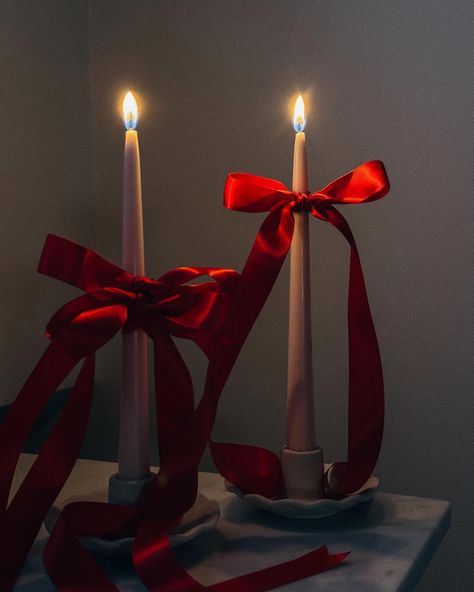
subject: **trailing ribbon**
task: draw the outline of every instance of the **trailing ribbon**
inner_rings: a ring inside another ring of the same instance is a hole
[[[358,204],[379,199],[389,192],[389,183],[383,163],[379,161],[370,161],[337,179],[318,192],[304,194],[291,191],[278,181],[243,173],[233,173],[228,176],[224,192],[224,205],[230,209],[254,213],[269,211],[259,231],[243,271],[240,284],[249,319],[256,318],[275,282],[291,244],[294,227],[293,211],[306,210],[314,217],[329,223],[342,233],[351,247],[348,301],[349,372],[348,461],[335,463],[324,476],[327,497],[341,498],[356,491],[363,486],[372,473],[378,458],[383,434],[384,406],[383,375],[377,339],[370,311],[361,264],[355,240],[347,222],[333,204]],[[280,462],[277,456],[263,448],[212,442],[211,449],[213,460],[223,476],[247,493],[258,493],[266,497],[278,496],[280,485]]]
[[[0,428],[0,589],[6,592],[12,589],[43,520],[68,477],[80,450],[88,420],[93,392],[95,352],[118,333],[144,329],[154,344],[155,390],[161,468],[138,507],[128,507],[90,502],[73,503],[64,508],[46,546],[44,554],[45,567],[58,590],[117,591],[104,570],[80,543],[80,536],[134,537],[133,559],[137,573],[149,590],[192,592],[206,590],[225,592],[244,589],[259,592],[333,567],[342,561],[347,554],[330,555],[325,546],[293,561],[208,587],[199,584],[179,565],[170,547],[168,534],[194,502],[197,491],[197,467],[212,430],[219,397],[252,322],[252,312],[246,315],[246,331],[239,330],[239,339],[234,338],[234,323],[241,311],[238,299],[241,289],[238,275],[234,270],[190,267],[174,269],[157,280],[133,276],[87,249],[60,237],[49,235],[43,251],[38,271],[83,289],[85,293],[62,307],[49,322],[46,333],[52,342],[29,377]],[[82,359],[82,365],[69,398],[56,425],[19,489],[8,504],[11,484],[22,446],[34,422],[54,391]],[[191,339],[203,350],[209,361],[205,391],[196,409],[190,374],[171,336]],[[186,282],[208,275],[214,281],[190,285]]]

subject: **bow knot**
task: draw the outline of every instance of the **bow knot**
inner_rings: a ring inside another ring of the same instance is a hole
[[[158,280],[154,280],[143,276],[130,276],[124,283],[121,287],[126,290],[137,293],[137,295],[150,299],[150,301],[153,301],[158,291],[157,288],[161,287],[162,283]]]
[[[172,311],[171,303],[176,303],[176,300],[182,300],[177,292],[179,288],[170,285],[160,280],[156,280],[142,276],[134,276],[128,278],[128,282],[124,282],[123,289],[129,294],[130,299],[127,303],[127,319],[122,330],[124,334],[140,328],[145,329],[147,324],[147,320],[152,313],[160,313],[153,316],[162,316]]]
[[[307,193],[296,192],[292,195],[294,195],[295,199],[293,206],[293,211],[298,212],[302,211],[306,211],[310,212],[312,209],[312,205],[309,192]]]
[[[153,304],[153,297],[145,291],[139,291],[135,288],[130,287],[131,298],[127,306],[127,318],[122,330],[123,333],[128,333],[140,328],[144,328],[144,322],[148,311]]]

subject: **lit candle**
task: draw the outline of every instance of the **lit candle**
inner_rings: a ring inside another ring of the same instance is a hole
[[[129,481],[143,480],[149,473],[149,420],[147,364],[147,337],[143,330],[138,329],[122,336],[122,382],[118,472],[119,479]],[[145,272],[144,265],[144,248],[140,160],[138,138],[136,127],[138,119],[137,103],[132,93],[128,91],[123,102],[123,113],[126,130],[124,162],[123,207],[123,230],[122,261],[124,269],[135,275],[143,276]]]
[[[312,363],[311,308],[309,252],[309,211],[294,212],[295,224],[290,256],[289,338],[288,347],[287,420],[287,436],[286,445],[290,450],[301,451],[314,450],[315,444],[313,374]],[[307,154],[304,130],[305,124],[304,102],[300,95],[296,102],[294,114],[294,127],[296,132],[294,150],[292,190],[299,193],[308,193]]]
[[[309,242],[309,212],[305,210],[294,211],[295,227],[291,246],[290,263],[289,332],[288,351],[287,408],[286,445],[281,451],[281,460],[283,483],[283,495],[292,499],[314,500],[324,497],[322,482],[324,473],[323,452],[321,448],[316,447],[312,358]],[[307,157],[304,129],[305,119],[303,98],[299,96],[296,102],[294,116],[295,139],[292,188],[295,193],[308,193]]]

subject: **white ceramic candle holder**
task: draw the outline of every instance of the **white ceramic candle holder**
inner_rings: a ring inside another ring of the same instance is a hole
[[[283,447],[280,452],[283,488],[282,497],[297,500],[315,500],[324,498],[323,482],[324,468],[323,450],[319,448],[307,451],[296,451]]]
[[[134,505],[138,503],[140,497],[147,486],[151,484],[155,476],[153,473],[149,473],[144,479],[136,480],[124,480],[120,478],[118,473],[114,473],[109,479],[108,496],[109,503],[123,505]]]
[[[369,501],[373,499],[379,486],[379,478],[371,476],[365,484],[357,491],[341,499],[322,498],[316,499],[296,499],[285,497],[278,497],[270,499],[259,494],[250,493],[246,493],[236,486],[228,482],[225,483],[226,489],[253,507],[258,508],[282,517],[294,519],[316,519],[325,518],[332,515]],[[327,463],[324,467],[325,472],[331,466]]]
[[[119,479],[117,474],[111,475],[108,486],[104,485],[94,491],[84,490],[71,497],[63,499],[50,509],[45,519],[45,525],[48,532],[52,531],[64,506],[70,503],[90,501],[102,503],[106,502],[124,505],[132,505],[136,503],[143,491],[152,481],[155,475],[151,472],[144,480],[126,481]],[[186,543],[202,533],[214,528],[220,517],[220,508],[218,502],[210,499],[198,491],[194,504],[184,515],[181,522],[173,528],[169,534],[170,544],[174,546]],[[81,542],[87,549],[105,556],[119,557],[126,556],[130,557],[132,552],[133,538],[127,537],[116,539],[105,539],[90,536],[88,537],[80,537]]]

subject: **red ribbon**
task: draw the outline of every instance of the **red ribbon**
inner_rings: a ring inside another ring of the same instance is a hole
[[[349,374],[348,461],[335,463],[325,475],[325,493],[330,497],[340,498],[356,491],[363,486],[372,473],[378,458],[383,434],[384,405],[383,374],[377,339],[370,311],[362,269],[356,244],[348,223],[333,204],[357,204],[377,200],[389,192],[389,183],[383,163],[371,160],[332,182],[320,191],[308,194],[292,192],[278,181],[243,173],[229,174],[224,192],[224,205],[230,209],[252,213],[270,211],[260,229],[243,271],[240,285],[249,319],[256,318],[275,282],[290,246],[294,227],[293,211],[306,210],[314,217],[329,223],[339,230],[349,243],[351,249],[348,302]],[[258,493],[266,497],[277,497],[280,487],[280,462],[277,456],[263,448],[212,442],[211,449],[214,461],[223,476],[247,493]]]
[[[256,317],[254,308],[246,311],[244,325],[234,322],[244,314],[246,300],[237,273],[232,270],[188,267],[172,270],[157,280],[133,276],[87,249],[58,236],[48,236],[39,267],[41,272],[83,289],[86,293],[63,306],[48,323],[47,333],[52,342],[21,390],[0,430],[0,590],[11,590],[44,518],[72,470],[83,440],[91,405],[94,377],[94,353],[117,333],[143,328],[154,343],[155,389],[161,468],[139,507],[127,507],[91,502],[69,504],[62,512],[45,548],[44,560],[47,571],[59,590],[117,590],[101,567],[79,541],[79,536],[134,537],[133,559],[137,573],[149,590],[192,592],[210,589],[222,592],[245,589],[259,592],[333,567],[342,561],[347,554],[329,555],[325,546],[285,564],[206,587],[193,580],[177,561],[169,544],[168,533],[195,501],[197,490],[197,467],[212,430],[219,397],[245,338]],[[70,396],[57,423],[17,493],[7,506],[13,476],[23,444],[34,422],[56,388],[81,360],[84,360]],[[209,361],[205,391],[196,409],[190,374],[171,336],[191,339],[203,350]],[[210,276],[214,281],[201,284],[186,284],[204,275]],[[236,335],[234,324],[240,327]]]

